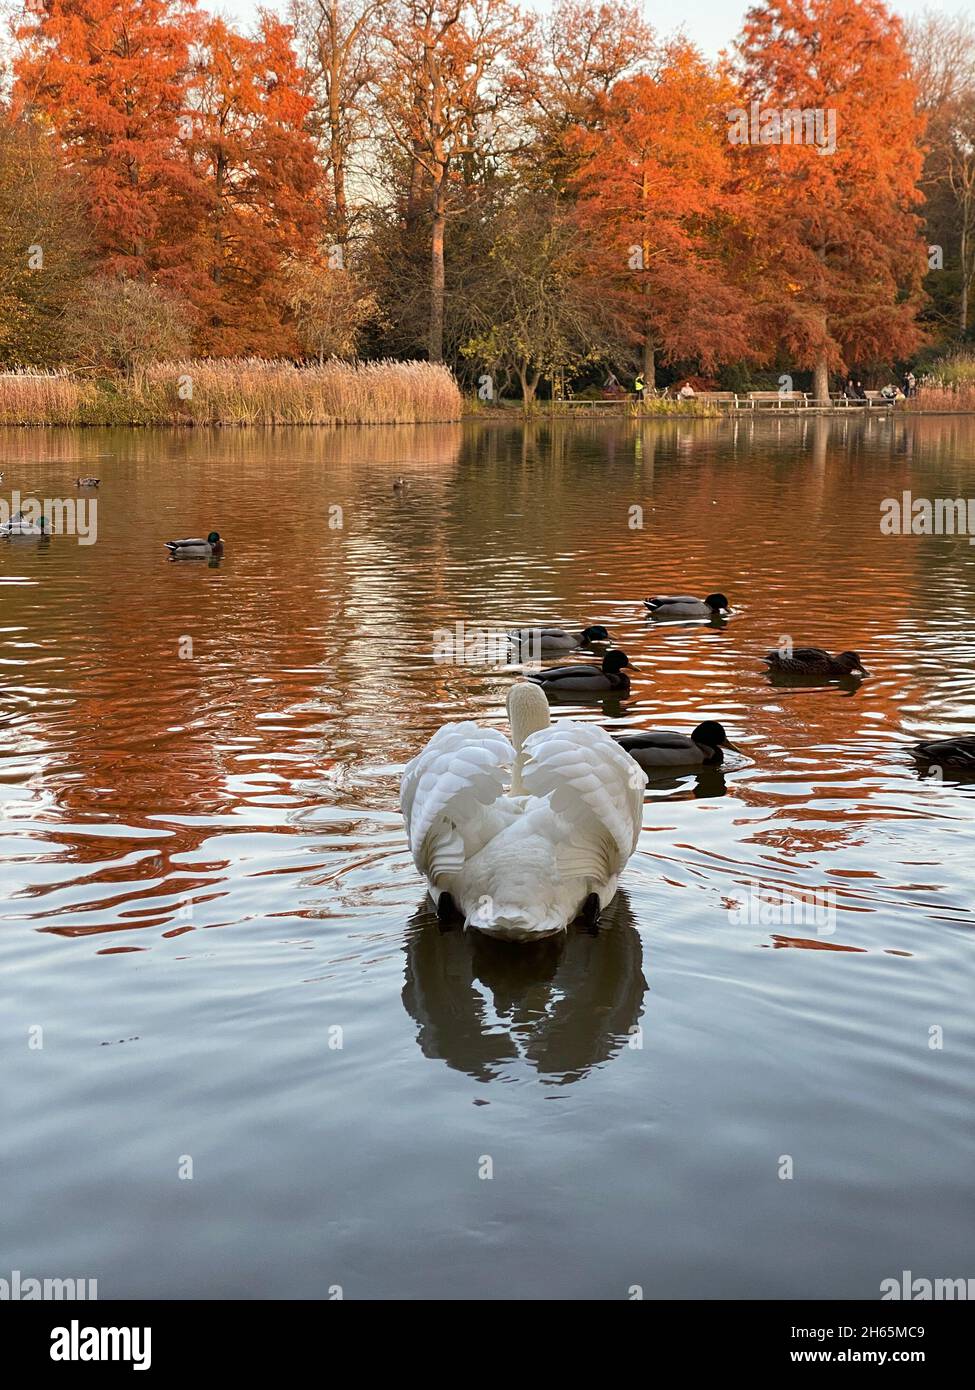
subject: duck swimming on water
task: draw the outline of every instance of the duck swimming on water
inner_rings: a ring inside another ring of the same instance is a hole
[[[205,539],[199,538],[186,539],[166,542],[165,544],[172,558],[193,558],[222,555],[224,550],[224,542],[217,531],[211,531]]]
[[[728,738],[722,725],[716,721],[705,721],[697,726],[689,736],[669,731],[645,731],[635,730],[613,735],[614,739],[643,769],[650,769],[700,765],[714,766],[723,763],[723,748],[740,752]]]
[[[863,667],[859,654],[853,651],[844,651],[833,657],[827,650],[816,648],[794,648],[788,654],[774,650],[767,653],[764,659],[768,665],[771,673],[828,677],[862,677],[868,674]]]
[[[701,599],[688,595],[666,596],[660,595],[645,599],[644,603],[651,617],[658,620],[674,620],[688,618],[716,618],[731,611],[729,602],[726,596],[718,591]]]
[[[975,735],[964,735],[956,737],[938,740],[923,741],[915,745],[911,751],[916,760],[924,764],[935,764],[952,770],[975,774]]]
[[[600,665],[580,665],[556,667],[527,675],[527,679],[539,685],[548,693],[573,692],[601,693],[608,691],[628,692],[630,681],[624,670],[636,671],[623,651],[614,650],[607,653]]]
[[[514,645],[525,646],[544,652],[570,651],[597,642],[609,642],[611,638],[606,628],[601,625],[593,625],[577,631],[573,631],[557,627],[541,627],[525,628],[513,631],[509,635]]]

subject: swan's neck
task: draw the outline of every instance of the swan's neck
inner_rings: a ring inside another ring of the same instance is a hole
[[[511,791],[512,795],[524,795],[522,775],[527,756],[524,750],[524,744],[530,735],[549,726],[550,718],[548,701],[543,691],[536,684],[528,682],[518,682],[509,693],[507,704],[512,740],[516,755],[512,772]]]

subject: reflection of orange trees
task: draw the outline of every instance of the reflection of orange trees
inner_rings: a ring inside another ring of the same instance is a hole
[[[434,583],[449,558],[449,542],[430,517],[456,468],[464,431],[458,424],[343,431],[125,433],[124,437],[55,431],[3,436],[6,485],[45,493],[92,468],[93,454],[110,447],[117,455],[96,465],[101,476],[99,541],[81,563],[70,539],[54,544],[42,591],[28,583],[4,585],[5,623],[15,631],[5,652],[10,703],[20,713],[18,739],[39,771],[28,783],[28,804],[48,808],[53,830],[58,819],[169,832],[148,846],[69,836],[70,856],[98,862],[89,900],[114,904],[114,880],[131,910],[113,906],[98,918],[178,928],[177,906],[187,895],[199,897],[226,867],[228,851],[199,852],[220,831],[288,830],[290,809],[314,802],[322,773],[390,740],[403,704],[402,635],[408,625],[432,630],[412,567],[421,546],[423,578]],[[227,556],[218,566],[166,560],[162,539],[212,524],[227,536]],[[3,572],[33,578],[40,560],[23,550]],[[415,480],[405,500],[392,494],[391,480],[402,472]],[[67,917],[65,929],[85,931],[94,918],[79,909],[77,926]],[[428,641],[417,643],[416,665],[427,668]],[[338,506],[343,525],[329,528],[329,512]],[[184,638],[192,640],[191,655],[179,657]]]
[[[511,672],[434,664],[433,633],[458,621],[501,627],[543,620],[604,623],[640,670],[627,708],[644,727],[692,729],[703,717],[718,717],[758,766],[726,773],[727,793],[741,803],[756,860],[833,855],[870,819],[912,814],[894,804],[851,811],[851,788],[871,786],[868,768],[889,763],[905,728],[922,737],[952,727],[970,687],[948,664],[957,648],[959,616],[975,605],[975,571],[964,539],[881,535],[880,501],[904,490],[961,496],[975,433],[971,419],[895,418],[601,423],[570,428],[560,422],[327,430],[0,434],[7,489],[40,492],[87,472],[101,473],[98,544],[83,550],[59,537],[45,550],[0,548],[3,584],[5,639],[0,662],[20,749],[39,769],[19,807],[59,836],[58,823],[121,827],[121,844],[66,835],[71,856],[100,864],[88,899],[125,893],[126,875],[145,903],[134,903],[131,926],[175,918],[180,894],[224,892],[225,864],[248,855],[248,836],[298,834],[301,809],[342,806],[396,817],[395,768],[450,717],[499,722]],[[796,691],[771,689],[760,658],[785,633],[798,644],[860,650],[871,676],[853,696],[835,685]],[[736,610],[727,625],[652,626],[640,602],[648,592],[708,592],[724,589]],[[166,560],[161,540],[214,524],[228,539],[220,566]],[[648,812],[648,827],[672,826],[685,809],[664,804]],[[953,602],[933,613],[924,599],[935,581]],[[124,827],[173,833],[154,842],[124,839]],[[239,906],[209,908],[208,920],[240,920]],[[391,490],[399,473],[413,482],[403,497]],[[181,637],[193,638],[192,658],[178,659]],[[628,526],[631,506],[642,507],[642,530]],[[342,528],[328,527],[332,506],[342,507]],[[581,716],[605,720],[598,705]]]

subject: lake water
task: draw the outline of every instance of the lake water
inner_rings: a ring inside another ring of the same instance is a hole
[[[883,498],[975,496],[975,420],[850,418],[266,432],[0,432],[2,496],[72,497],[77,474],[99,474],[97,544],[0,542],[0,888],[0,1020],[3,1135],[0,1274],[97,1278],[100,1296],[444,1298],[710,1297],[877,1298],[884,1277],[972,1277],[974,784],[922,779],[905,749],[914,739],[975,730],[975,550],[966,537],[882,536]],[[603,622],[640,670],[628,700],[557,711],[608,725],[681,728],[718,717],[741,749],[722,774],[670,776],[648,790],[642,839],[600,933],[521,948],[439,929],[404,844],[397,774],[444,720],[502,721],[512,670],[434,662],[434,632],[461,621],[476,629],[535,621]],[[760,657],[783,638],[860,653],[871,676],[859,686],[771,686]],[[655,627],[642,614],[646,593],[728,593],[730,621]],[[162,541],[216,527],[228,540],[221,563],[169,563]],[[767,909],[783,891],[807,916]]]

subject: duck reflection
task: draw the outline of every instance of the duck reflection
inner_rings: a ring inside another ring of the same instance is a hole
[[[715,798],[728,794],[724,768],[720,767],[703,767],[699,769],[676,771],[672,769],[648,772],[647,801],[668,801]]]
[[[769,685],[781,691],[789,691],[834,690],[838,693],[848,697],[855,695],[863,685],[863,677],[855,675],[832,676],[821,674],[807,674],[775,670],[766,671]]]
[[[617,1055],[633,1035],[641,1015],[647,983],[642,970],[642,946],[626,896],[621,892],[601,918],[598,935],[592,935],[580,924],[573,924],[563,937],[513,945],[460,929],[444,932],[428,909],[411,919],[402,1001],[417,1026],[417,1040],[423,1054],[482,1081],[492,1080],[520,1061],[551,1084],[570,1084]]]

